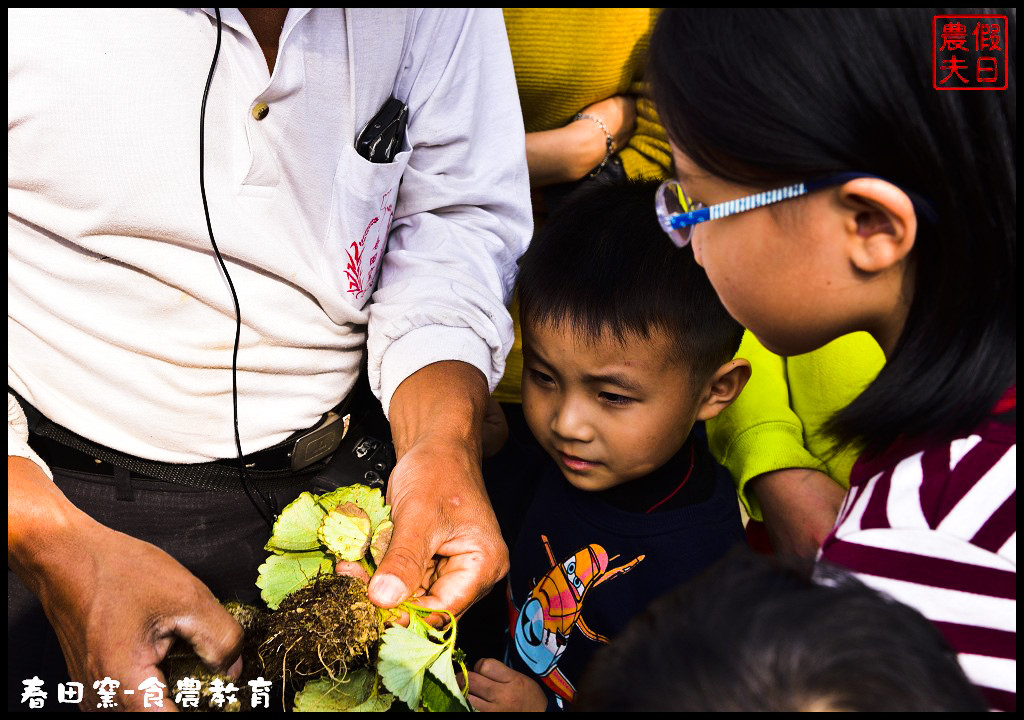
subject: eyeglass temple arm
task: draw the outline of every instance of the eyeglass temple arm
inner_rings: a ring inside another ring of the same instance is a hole
[[[671,217],[671,224],[675,230],[754,209],[812,192],[817,190],[847,182],[854,179],[865,177],[884,179],[877,175],[850,172],[837,174],[824,178],[791,185],[699,209],[699,210],[677,214]],[[928,200],[915,192],[901,188],[911,200],[916,210],[933,223],[938,223],[937,214]]]

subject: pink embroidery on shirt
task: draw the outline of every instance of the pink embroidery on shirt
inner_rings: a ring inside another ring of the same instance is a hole
[[[357,242],[352,242],[346,252],[348,260],[345,272],[349,282],[348,291],[360,299],[372,288],[373,280],[376,276],[377,264],[383,254],[382,244],[386,244],[394,212],[394,203],[389,201],[394,191],[392,187],[382,197],[378,216],[371,219],[365,229],[361,239]],[[368,270],[364,278],[362,263],[365,247],[371,232],[376,226],[376,233],[372,249],[373,253],[368,262]]]
[[[364,231],[363,235],[359,242],[352,242],[346,252],[348,259],[345,273],[349,280],[349,291],[358,297],[364,295],[366,291],[361,270],[361,265],[363,253],[363,249],[368,235],[372,227],[379,221],[379,217],[374,217],[369,223]]]

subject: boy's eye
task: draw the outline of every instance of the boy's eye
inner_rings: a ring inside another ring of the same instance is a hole
[[[627,405],[635,401],[634,399],[627,396],[609,392],[599,392],[599,398],[609,403],[616,405]]]
[[[552,384],[554,381],[552,377],[536,369],[529,369],[528,374],[529,378],[536,383],[545,385]]]

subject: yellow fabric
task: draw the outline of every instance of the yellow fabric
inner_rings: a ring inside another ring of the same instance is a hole
[[[523,368],[522,337],[519,316],[518,294],[509,309],[514,323],[514,343],[506,361],[506,365],[504,375],[492,395],[499,403],[522,403],[521,387]]]
[[[617,94],[637,94],[637,130],[627,146],[619,154],[629,178],[667,178],[671,165],[671,154],[667,138],[659,122],[652,102],[641,96],[646,89],[643,74],[649,39],[659,12],[653,8],[505,8],[504,13],[527,133],[556,129],[565,125],[586,106]]]
[[[659,11],[651,8],[505,8],[504,12],[526,131],[537,132],[555,129],[565,125],[586,106],[617,94],[637,94],[637,128],[627,147],[618,153],[629,178],[660,179],[669,176],[672,160],[668,140],[660,124],[652,102],[644,96],[643,70],[650,36]],[[513,348],[507,360],[505,374],[494,395],[499,402],[521,402],[522,354],[517,301],[511,307],[516,332]]]
[[[753,371],[750,381],[734,403],[707,424],[710,445],[713,455],[731,472],[749,516],[762,521],[761,510],[753,494],[747,491],[747,483],[757,475],[786,468],[811,468],[825,473],[844,489],[848,489],[850,472],[858,454],[857,447],[834,452],[832,439],[821,430],[825,422],[856,398],[874,379],[884,364],[884,354],[871,336],[863,332],[843,336],[808,354],[786,358],[778,357],[767,350],[747,331],[737,355],[750,361]]]

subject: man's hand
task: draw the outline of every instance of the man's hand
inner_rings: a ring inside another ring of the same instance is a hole
[[[453,361],[431,364],[404,380],[393,396],[390,415],[398,462],[388,484],[388,496],[395,528],[391,545],[369,584],[370,599],[380,607],[393,607],[416,593],[426,593],[416,603],[460,614],[508,572],[507,552],[485,490],[480,469],[481,448],[480,433],[488,395],[487,385],[480,371],[465,363]]]
[[[766,473],[751,480],[750,486],[760,503],[765,526],[776,555],[792,555],[813,559],[833,527],[846,492],[824,473],[808,469],[792,468]]]
[[[531,678],[512,669],[495,659],[485,658],[477,662],[473,671],[469,673],[469,701],[473,708],[482,712],[544,712],[547,708],[547,697],[540,684]]]
[[[216,600],[209,589],[170,556],[154,546],[102,526],[73,506],[33,462],[20,458],[9,458],[9,490],[8,539],[9,563],[29,589],[37,595],[59,639],[72,680],[81,682],[87,690],[82,710],[96,709],[93,682],[108,677],[120,681],[120,689],[135,689],[150,676],[166,682],[157,668],[176,636],[186,639],[207,664],[236,678],[241,670],[242,630]],[[133,694],[118,694],[118,710],[144,710],[144,694],[137,691]],[[176,708],[167,698],[162,706],[147,709],[172,711]],[[174,693],[172,688],[166,688],[165,698]]]

